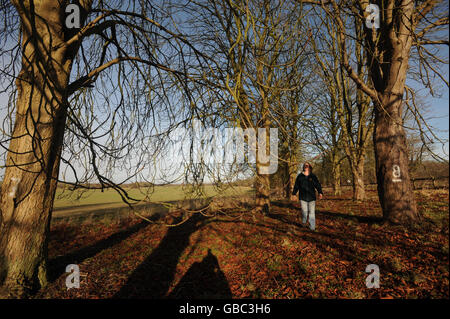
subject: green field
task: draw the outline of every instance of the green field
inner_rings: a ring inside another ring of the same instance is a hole
[[[155,202],[183,200],[183,199],[208,197],[215,196],[224,196],[241,195],[250,192],[252,188],[243,186],[229,187],[227,189],[219,190],[215,189],[212,185],[205,185],[203,195],[198,195],[190,194],[188,187],[181,185],[167,185],[165,186],[156,186],[153,188],[125,188],[130,197],[143,200],[148,196],[146,201]],[[72,191],[68,190],[58,189],[56,194],[54,206],[55,210],[71,210],[79,208],[95,206],[97,208],[107,208],[125,205],[117,191],[112,189],[98,190],[78,190]]]

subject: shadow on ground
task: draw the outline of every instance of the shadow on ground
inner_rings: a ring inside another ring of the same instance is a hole
[[[98,253],[115,245],[118,244],[140,230],[149,225],[147,221],[141,221],[141,222],[126,229],[113,234],[104,239],[98,241],[93,244],[74,251],[65,255],[54,258],[49,260],[49,281],[52,282],[54,281],[65,272],[65,267],[70,264],[79,264],[84,260],[93,257]]]
[[[357,222],[362,223],[372,224],[377,223],[382,223],[383,221],[382,217],[369,216],[353,215],[341,213],[331,212],[316,210],[316,217],[321,215],[327,217],[336,218],[340,218],[357,221]],[[284,208],[288,208],[291,212],[295,212],[298,216],[298,220],[302,219],[301,218],[301,208],[291,202],[281,201],[273,201],[272,204],[279,207]],[[293,222],[289,219],[285,218],[285,214],[278,214],[270,213],[268,217],[274,218],[286,223],[294,224],[299,225],[298,223]]]
[[[132,272],[124,286],[115,294],[112,298],[231,298],[232,294],[226,278],[220,267],[216,256],[209,250],[201,262],[194,263],[184,275],[173,290],[169,291],[173,284],[176,270],[181,254],[191,245],[190,240],[191,235],[210,222],[206,217],[200,214],[195,214],[179,226],[169,228],[164,237],[159,244],[145,260]],[[332,233],[319,231],[315,234],[310,233],[301,223],[301,209],[296,205],[287,201],[276,201],[272,202],[274,208],[267,217],[271,219],[281,221],[281,226],[270,223],[266,225],[255,223],[255,226],[268,227],[281,233],[293,235],[297,233],[296,229],[302,233],[303,240],[311,241],[324,250],[329,245],[337,246],[348,258],[355,258],[356,252],[345,244],[349,240],[346,235],[338,231]],[[112,235],[91,245],[87,246],[65,255],[49,260],[50,280],[54,281],[65,272],[66,265],[80,263],[84,260],[94,256],[101,251],[109,248],[120,243],[149,225],[145,220],[135,225]],[[359,216],[323,211],[316,211],[317,215],[329,219],[347,219],[370,224],[380,222],[382,219],[366,216]],[[344,242],[338,245],[334,239],[340,239]],[[275,207],[284,208],[280,213]]]
[[[207,254],[201,262],[194,263],[175,287],[168,296],[168,298],[180,298],[185,299],[194,297],[197,298],[213,298],[217,299],[224,298],[232,298],[232,294],[227,280],[224,274],[221,270],[216,256],[209,249]]]
[[[189,220],[179,226],[169,228],[165,236],[160,243],[144,261],[135,269],[119,292],[114,295],[113,298],[206,298],[231,298],[231,292],[227,281],[223,273],[220,269],[217,259],[209,250],[208,253],[200,263],[194,263],[170,294],[168,295],[169,289],[173,281],[177,265],[180,257],[183,252],[190,244],[190,236],[202,227],[207,218],[200,214],[194,214]]]

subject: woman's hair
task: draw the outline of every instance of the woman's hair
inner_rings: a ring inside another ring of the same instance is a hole
[[[313,168],[311,164],[309,162],[305,162],[303,165],[303,171],[305,171],[306,166],[309,166],[311,174],[313,169]]]

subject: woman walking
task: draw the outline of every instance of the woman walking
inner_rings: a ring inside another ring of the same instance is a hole
[[[322,199],[323,195],[321,185],[317,177],[312,172],[312,168],[311,163],[305,162],[303,166],[303,170],[297,177],[294,185],[293,194],[295,196],[298,190],[298,197],[300,201],[302,213],[302,223],[305,224],[309,219],[310,229],[314,231],[315,229],[315,204],[316,198],[315,189],[319,194],[319,199]]]

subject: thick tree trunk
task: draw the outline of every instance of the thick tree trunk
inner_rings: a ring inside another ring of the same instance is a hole
[[[385,220],[395,223],[407,224],[418,221],[422,218],[417,209],[409,173],[408,166],[407,147],[405,134],[402,124],[402,106],[401,108],[402,99],[393,94],[391,95],[385,94],[382,99],[383,107],[377,106],[375,110],[375,120],[374,143],[376,163],[376,170],[379,200],[383,211],[383,216]]]
[[[2,217],[0,245],[0,276],[12,296],[18,297],[25,296],[32,291],[46,284],[47,237],[57,182],[60,155],[64,128],[65,116],[63,110],[58,110],[55,115],[49,115],[44,109],[48,107],[39,91],[35,88],[30,100],[30,94],[32,86],[22,81],[17,104],[18,109],[14,131],[7,160],[7,166],[1,192],[1,213]],[[39,123],[29,124],[32,120],[29,110],[35,111],[35,106],[42,109],[37,111],[40,116]],[[21,110],[27,111],[22,114]]]
[[[356,200],[365,200],[366,196],[365,192],[364,177],[364,159],[362,159],[354,163],[354,167],[352,168],[353,186],[353,199]]]
[[[33,6],[26,2],[17,2],[15,5],[21,17],[21,29],[23,34],[22,51],[22,69],[16,81],[18,96],[16,103],[16,116],[7,157],[5,174],[0,193],[0,284],[6,288],[10,297],[26,297],[33,291],[45,285],[47,281],[47,239],[56,187],[66,118],[67,97],[66,93],[72,61],[68,57],[68,50],[63,46],[64,38],[62,11],[51,0],[35,2]]]

